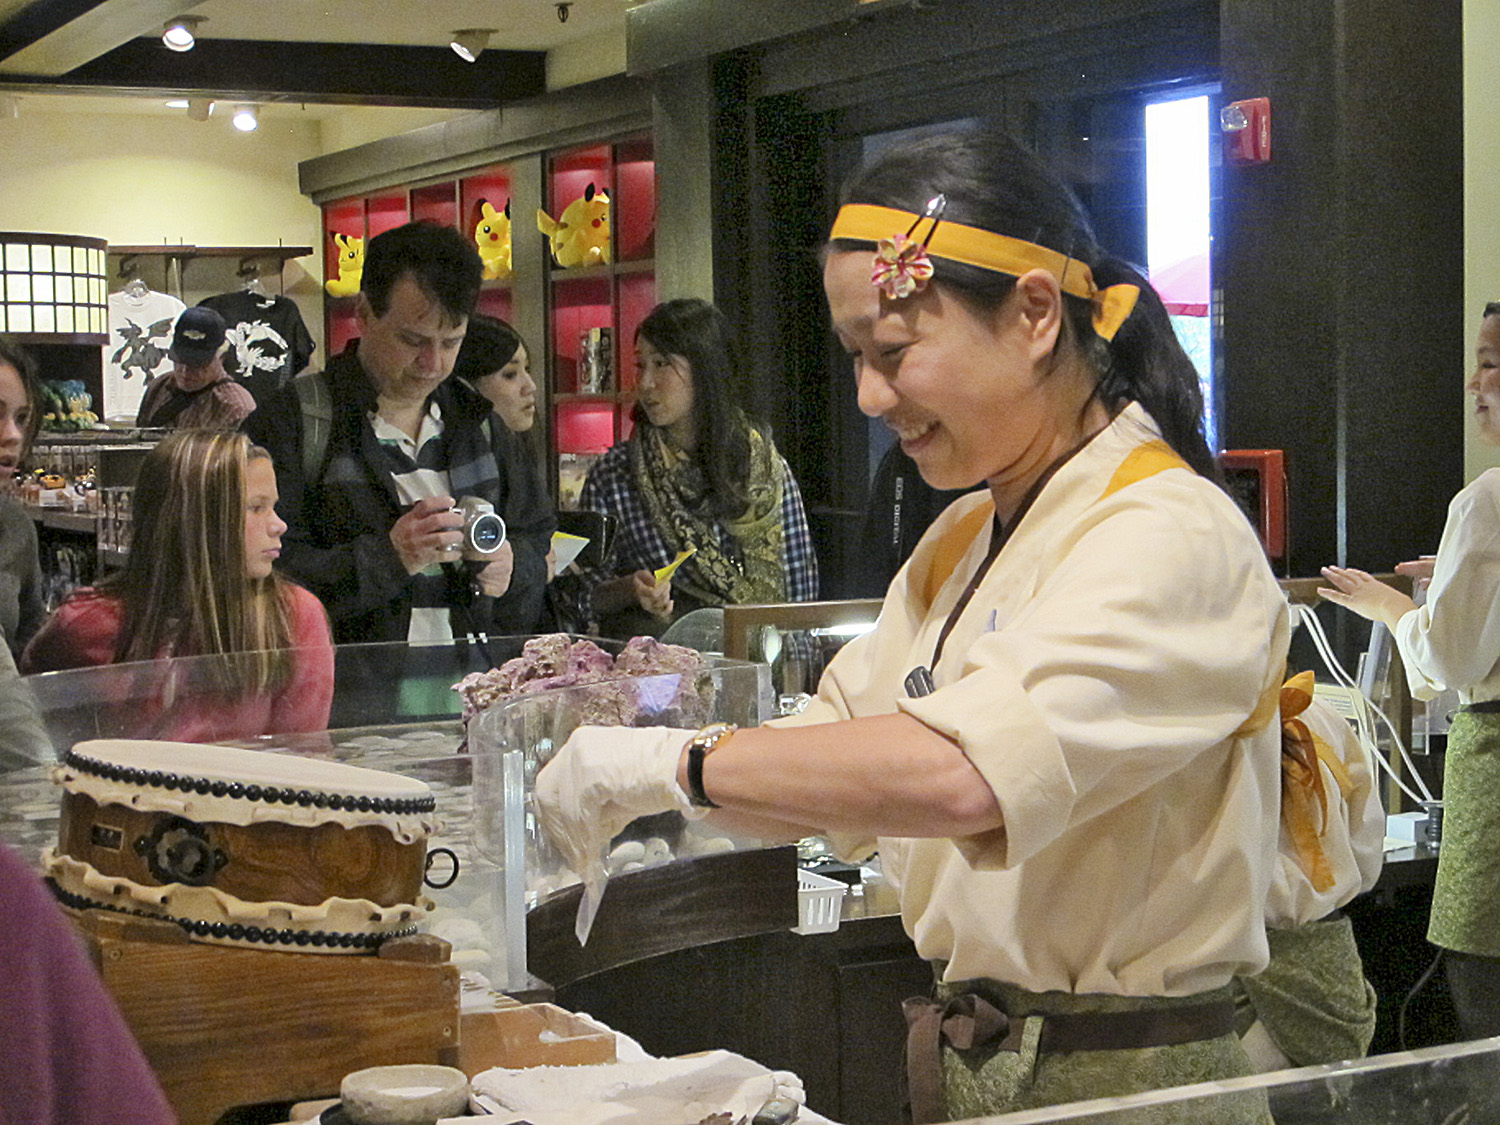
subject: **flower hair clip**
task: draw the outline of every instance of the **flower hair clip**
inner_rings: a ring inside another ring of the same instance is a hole
[[[901,299],[923,291],[933,275],[933,266],[928,253],[928,246],[946,208],[946,197],[940,193],[928,202],[922,214],[917,217],[905,233],[878,240],[871,282],[888,298]],[[920,224],[927,219],[932,221],[925,238],[919,243],[911,237]]]

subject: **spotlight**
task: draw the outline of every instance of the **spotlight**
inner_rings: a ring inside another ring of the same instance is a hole
[[[496,29],[472,28],[454,32],[450,45],[454,52],[467,62],[473,63],[486,48]]]
[[[186,105],[188,118],[194,121],[206,121],[212,113],[215,107],[215,103],[212,99],[204,98],[192,98],[187,101]]]
[[[188,109],[190,104],[188,99],[173,99],[164,103],[166,108],[177,109]]]
[[[258,111],[254,105],[241,105],[234,111],[232,122],[235,128],[243,132],[255,131],[258,127]]]
[[[168,21],[163,27],[162,42],[170,49],[177,52],[185,52],[194,48],[196,40],[195,31],[198,25],[204,22],[204,17],[192,16],[180,16]]]
[[[559,23],[566,23],[569,18],[571,6],[571,2],[561,2],[556,4],[556,11]]]

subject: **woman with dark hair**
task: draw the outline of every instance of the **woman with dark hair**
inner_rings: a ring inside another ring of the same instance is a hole
[[[0,630],[13,653],[18,655],[45,618],[37,535],[33,521],[12,495],[0,495]],[[0,491],[13,483],[40,425],[40,388],[33,357],[9,338],[0,335]]]
[[[672,619],[704,606],[815,600],[818,594],[817,565],[798,485],[766,432],[751,422],[734,399],[735,360],[728,322],[715,306],[697,299],[678,299],[657,305],[641,324],[636,337],[637,399],[634,437],[608,451],[588,474],[579,506],[616,517],[617,529],[604,567],[584,573],[590,605],[582,614],[608,636],[659,634]],[[658,580],[655,573],[687,550],[693,553],[670,575]]]
[[[20,666],[26,674],[100,665],[156,661],[168,657],[219,657],[195,665],[202,673],[186,686],[167,676],[131,721],[138,735],[194,742],[326,729],[332,699],[333,653],[328,618],[319,599],[274,569],[285,524],[276,513],[276,477],[268,454],[239,433],[182,429],[166,436],[143,460],[135,487],[131,543],[126,568],[70,596],[26,647]]]
[[[1452,688],[1462,702],[1449,731],[1443,776],[1443,833],[1427,937],[1440,949],[1461,1032],[1466,1040],[1500,1035],[1500,899],[1495,892],[1500,873],[1500,810],[1494,795],[1500,783],[1500,537],[1500,468],[1484,471],[1451,500],[1436,557],[1399,564],[1396,571],[1429,583],[1423,605],[1358,568],[1323,567],[1329,586],[1318,591],[1326,599],[1387,626],[1398,647],[1413,696],[1426,700]],[[1482,441],[1500,448],[1500,301],[1484,307],[1476,344],[1475,367],[1463,389],[1474,398],[1475,427]]]
[[[551,583],[554,573],[551,539],[557,525],[555,509],[539,470],[537,455],[529,435],[536,421],[536,385],[530,373],[528,352],[518,332],[504,320],[477,313],[469,318],[467,330],[452,374],[490,402],[493,411],[485,426],[504,483],[502,516],[514,554],[514,580],[529,588],[534,584]],[[550,597],[542,613],[543,618],[550,612]]]
[[[1278,841],[1280,731],[1275,719],[1289,636],[1288,608],[1249,522],[1212,479],[1197,376],[1148,282],[1097,245],[1079,203],[1027,150],[1001,135],[974,129],[892,147],[850,183],[832,230],[822,272],[836,336],[852,360],[861,410],[885,421],[933,488],[989,487],[955,502],[936,520],[892,584],[874,630],[842,647],[805,713],[750,730],[580,727],[537,778],[538,819],[570,867],[595,880],[606,841],[633,817],[669,809],[714,816],[746,834],[785,840],[822,828],[849,859],[875,848],[900,895],[905,927],[938,976],[935,1000],[907,1004],[913,1120],[952,1120],[1250,1073],[1250,1063],[1235,1033],[1231,981],[1266,965],[1265,907]],[[1250,1091],[1215,1121],[1267,1122],[1264,1096]],[[1149,1111],[1153,1122],[1196,1120],[1201,1110]]]

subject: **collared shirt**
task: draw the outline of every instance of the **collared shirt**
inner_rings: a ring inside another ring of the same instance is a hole
[[[442,438],[444,430],[442,418],[435,403],[429,403],[415,439],[371,410],[367,416],[402,504],[408,506],[426,498],[451,495],[449,476],[443,461]],[[434,562],[414,576],[413,597],[407,639],[410,644],[448,643],[454,639],[450,608],[446,600],[447,584],[442,563]]]

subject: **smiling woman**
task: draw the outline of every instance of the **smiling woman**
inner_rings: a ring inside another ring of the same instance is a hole
[[[766,840],[829,831],[846,859],[878,851],[919,954],[933,961],[937,995],[907,1005],[913,1120],[953,1120],[1247,1073],[1251,1064],[1235,1032],[1231,978],[1266,966],[1265,908],[1278,837],[1279,735],[1274,716],[1289,639],[1286,604],[1247,520],[1211,479],[1196,372],[1175,339],[1163,305],[1137,272],[1099,247],[1080,205],[1025,149],[1002,135],[976,130],[893,145],[850,183],[831,233],[823,277],[836,333],[854,360],[861,409],[885,420],[935,488],[988,484],[940,515],[889,588],[875,629],[842,647],[801,715],[740,731],[579,728],[537,778],[538,821],[582,874],[612,833],[635,817],[673,807]],[[1264,1099],[1249,1094],[1217,1119],[1242,1125],[1268,1121]],[[965,1021],[980,1031],[946,1044],[943,1029]],[[653,337],[657,352],[682,351]]]
[[[286,525],[276,514],[277,482],[269,456],[242,434],[183,429],[164,438],[143,460],[134,494],[133,533],[126,569],[71,595],[25,649],[20,666],[25,674],[170,657],[223,657],[203,664],[204,676],[190,691],[164,684],[164,694],[138,716],[138,736],[200,741],[325,728],[332,695],[332,647],[326,614],[318,598],[272,569]]]
[[[1492,797],[1500,780],[1500,582],[1500,469],[1490,469],[1477,477],[1451,500],[1436,557],[1397,565],[1397,572],[1430,580],[1423,606],[1362,570],[1329,566],[1321,571],[1330,586],[1318,590],[1325,598],[1388,627],[1397,644],[1415,697],[1426,701],[1445,690],[1457,690],[1462,705],[1450,728],[1443,774],[1443,832],[1428,940],[1441,948],[1461,1030],[1467,1039],[1500,1035],[1500,904],[1493,893],[1492,875],[1500,861],[1500,808]],[[1464,388],[1474,399],[1475,420],[1482,440],[1500,446],[1500,301],[1485,305],[1476,345],[1474,369]]]

